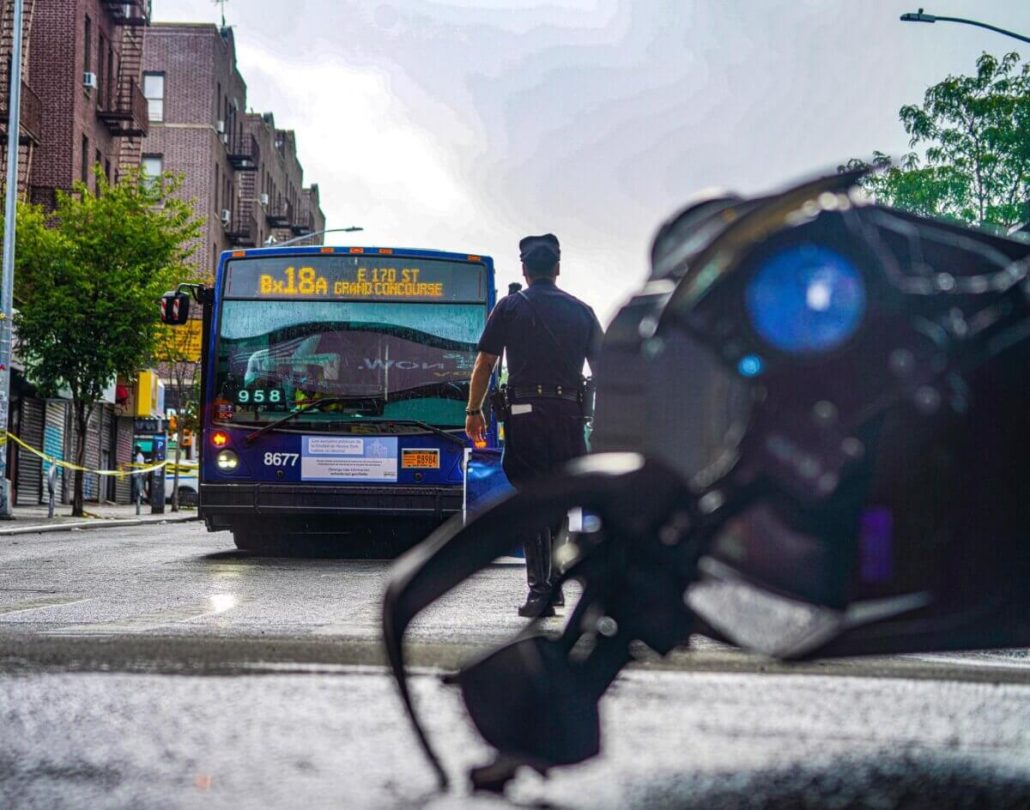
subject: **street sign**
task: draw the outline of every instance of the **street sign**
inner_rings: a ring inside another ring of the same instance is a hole
[[[154,434],[167,431],[168,421],[155,417],[134,418],[134,433],[139,434]]]

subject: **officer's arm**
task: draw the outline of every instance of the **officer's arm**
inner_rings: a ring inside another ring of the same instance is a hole
[[[587,341],[586,352],[586,358],[590,365],[590,369],[593,370],[593,364],[600,352],[600,345],[605,341],[605,329],[601,326],[599,321],[591,308],[590,313],[590,336]]]
[[[591,372],[593,375],[595,360],[600,353],[600,349],[604,336],[604,331],[592,309],[589,312],[591,321],[590,331],[586,348],[585,357],[590,366]]]
[[[473,441],[480,441],[484,439],[486,423],[482,408],[489,385],[490,377],[499,359],[498,355],[480,351],[477,355],[470,381],[469,396],[467,410],[479,412],[466,415],[466,432]]]

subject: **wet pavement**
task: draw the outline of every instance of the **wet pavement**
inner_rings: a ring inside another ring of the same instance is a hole
[[[208,533],[199,522],[133,521],[131,514],[90,531],[0,536],[0,807],[31,808],[281,808],[552,807],[556,808],[849,807],[1030,807],[1030,662],[1025,651],[910,656],[786,665],[694,637],[691,648],[640,662],[623,673],[600,705],[604,745],[601,757],[553,772],[550,780],[524,769],[503,797],[469,793],[467,769],[488,762],[489,751],[467,719],[459,694],[438,676],[525,626],[514,612],[523,594],[525,570],[514,560],[498,561],[419,616],[409,636],[415,698],[453,785],[439,794],[384,666],[378,632],[387,561],[262,558],[235,550],[227,533]],[[561,616],[544,625],[556,631]]]
[[[380,668],[313,668],[301,673],[258,668],[250,675],[219,677],[55,673],[32,677],[0,675],[0,805],[21,808],[132,807],[390,808],[525,807],[580,808],[839,807],[1025,807],[1030,798],[1030,687],[934,681],[713,673],[626,672],[601,704],[604,747],[601,756],[580,765],[555,769],[548,780],[524,768],[503,797],[469,793],[467,768],[488,762],[489,752],[467,720],[457,692],[428,673],[414,678],[414,695],[453,785],[441,794],[405,720],[392,683]]]

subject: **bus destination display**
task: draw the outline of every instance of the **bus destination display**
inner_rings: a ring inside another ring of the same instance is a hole
[[[279,258],[260,257],[236,259],[229,263],[226,272],[226,297],[237,299],[333,299],[436,302],[481,301],[485,299],[482,268],[480,264],[386,256],[368,256],[298,255]]]

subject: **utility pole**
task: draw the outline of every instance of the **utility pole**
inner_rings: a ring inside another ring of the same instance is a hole
[[[12,35],[13,46],[9,74],[6,189],[2,275],[0,290],[0,425],[5,437],[9,426],[10,371],[12,353],[13,282],[15,251],[15,233],[18,178],[18,159],[20,128],[20,108],[23,0],[14,0],[13,30]],[[10,444],[8,440],[0,451],[0,519],[11,519],[10,487],[7,477],[6,457]]]

